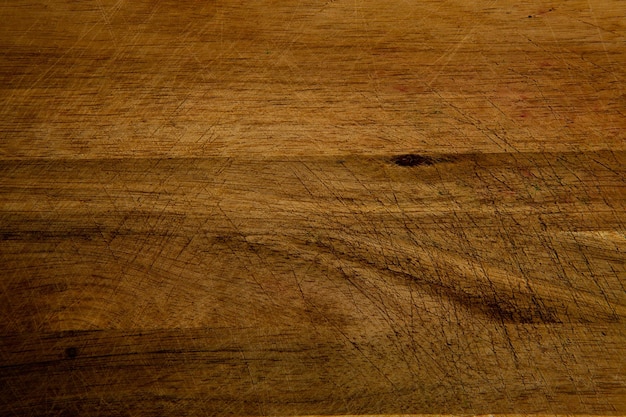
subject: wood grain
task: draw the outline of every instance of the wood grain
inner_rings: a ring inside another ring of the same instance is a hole
[[[622,1],[514,2],[404,1],[262,1],[241,5],[223,1],[19,1],[0,4],[0,138],[0,415],[262,415],[425,414],[625,415],[626,411],[626,99],[626,4]]]

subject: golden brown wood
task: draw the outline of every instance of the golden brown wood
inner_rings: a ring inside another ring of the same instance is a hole
[[[269,1],[261,2],[122,0],[19,2],[1,3],[0,50],[0,415],[274,415],[434,413],[479,414],[492,413],[626,415],[626,48],[625,1],[555,1]]]

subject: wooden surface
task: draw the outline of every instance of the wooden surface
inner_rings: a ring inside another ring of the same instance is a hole
[[[36,1],[15,0],[0,3],[0,415],[264,415],[429,413],[626,414],[626,1],[544,1],[187,1],[154,0]]]

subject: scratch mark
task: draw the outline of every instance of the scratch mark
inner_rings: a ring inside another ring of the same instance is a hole
[[[106,12],[102,3],[102,0],[97,0],[98,7],[106,27],[111,37],[111,39],[115,47],[118,47],[117,43],[116,38],[113,32],[111,22]]]
[[[456,54],[462,45],[466,42],[468,38],[473,35],[475,27],[470,30],[470,32],[459,41],[457,43],[453,48],[447,51],[436,60],[432,64],[432,66],[436,64],[447,55],[447,59],[441,66],[438,72],[428,81],[427,86],[431,87],[432,85],[437,79],[448,65],[452,59]]]

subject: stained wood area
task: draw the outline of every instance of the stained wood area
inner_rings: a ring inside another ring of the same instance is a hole
[[[619,0],[550,2],[538,1],[193,1],[146,0],[14,1],[0,3],[0,415],[176,415],[484,414],[488,413],[626,415],[626,2]]]

